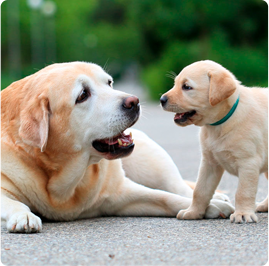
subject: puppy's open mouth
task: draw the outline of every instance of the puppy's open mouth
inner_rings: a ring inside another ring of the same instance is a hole
[[[176,113],[175,117],[174,118],[175,123],[181,123],[186,121],[191,117],[196,114],[196,112],[194,109],[193,111],[182,113]]]
[[[127,156],[128,155],[133,151],[134,147],[134,145],[131,132],[128,136],[123,132],[118,135],[111,138],[104,139],[98,140],[93,141],[92,146],[98,151],[105,154],[108,159],[114,159]]]

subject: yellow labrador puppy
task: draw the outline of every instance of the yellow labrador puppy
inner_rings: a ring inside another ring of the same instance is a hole
[[[134,131],[135,144],[131,134],[124,131],[135,123],[139,117],[140,111],[139,101],[136,97],[112,89],[112,78],[100,67],[92,63],[74,62],[72,63],[54,64],[43,69],[32,75],[13,83],[1,93],[2,111],[1,115],[2,174],[1,213],[9,232],[40,232],[42,227],[38,214],[53,220],[62,221],[106,215],[150,216],[176,216],[179,210],[189,207],[191,203],[192,190],[183,181],[174,163],[163,149],[141,132]],[[230,215],[233,210],[232,205],[225,201],[214,199],[207,208],[207,218]],[[126,175],[135,180],[144,180],[144,184],[181,194],[182,196],[160,190],[147,188],[128,179]],[[134,148],[136,144],[137,152],[122,164],[121,157],[130,155]],[[165,177],[168,181],[164,184]]]
[[[176,113],[174,120],[177,125],[182,126],[193,124],[202,127],[200,137],[202,152],[202,160],[197,184],[194,191],[193,202],[187,210],[181,210],[177,216],[178,219],[200,219],[204,217],[206,208],[225,170],[239,177],[239,183],[236,194],[235,203],[235,212],[230,217],[231,221],[236,223],[249,222],[258,222],[255,213],[255,203],[259,174],[264,172],[268,179],[268,90],[260,88],[248,88],[240,84],[232,73],[217,63],[208,60],[194,63],[184,68],[176,78],[174,87],[162,96],[160,100],[164,110]],[[268,211],[268,198],[257,206],[257,211]]]

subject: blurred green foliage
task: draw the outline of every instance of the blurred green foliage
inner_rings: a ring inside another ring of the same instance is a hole
[[[153,99],[159,99],[160,95],[172,87],[173,81],[166,76],[169,71],[180,72],[185,66],[198,60],[211,59],[221,64],[234,73],[236,77],[246,85],[267,86],[268,62],[268,10],[266,2],[259,0],[237,0],[233,1],[221,0],[216,1],[186,0],[93,0],[89,1],[81,0],[71,1],[55,0],[56,7],[55,20],[57,56],[56,62],[75,61],[79,60],[93,62],[103,66],[107,63],[110,74],[120,77],[124,70],[134,63],[139,66],[141,79],[148,89]],[[34,64],[31,58],[31,17],[34,12],[39,13],[40,33],[42,35],[46,26],[51,17],[43,16],[41,11],[30,9],[25,0],[19,0],[20,14],[21,63],[22,67],[21,77],[32,73],[48,64],[54,63],[48,55],[43,57],[42,63]],[[8,49],[8,13],[5,1],[2,5],[1,17],[2,27],[2,89],[15,78],[9,66]],[[43,40],[46,47],[46,35]]]

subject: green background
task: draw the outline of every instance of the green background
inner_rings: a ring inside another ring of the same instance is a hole
[[[193,0],[80,0],[73,1],[59,0],[52,1],[56,8],[54,14],[46,14],[43,5],[51,1],[45,1],[36,9],[31,8],[26,0],[8,0],[3,2],[1,7],[2,39],[2,90],[13,81],[35,72],[45,66],[54,62],[83,61],[93,62],[105,67],[116,79],[120,78],[127,69],[137,71],[137,77],[149,91],[153,99],[158,99],[161,94],[171,88],[173,81],[166,75],[171,71],[178,73],[187,65],[196,61],[207,59],[214,60],[230,70],[246,86],[268,86],[268,8],[266,2],[259,0],[213,0],[209,1]]]

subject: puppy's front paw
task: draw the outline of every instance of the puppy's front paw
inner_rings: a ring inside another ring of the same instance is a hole
[[[258,220],[258,218],[254,212],[245,212],[235,211],[235,213],[234,213],[230,216],[230,220],[231,222],[240,223],[244,223],[244,222],[248,223],[257,222]]]
[[[206,210],[205,218],[208,219],[221,218],[219,217],[226,218],[230,217],[230,214],[234,212],[234,208],[232,204],[226,201],[216,199],[212,199],[214,200],[211,200],[209,205]]]
[[[13,214],[7,222],[7,229],[9,232],[16,233],[35,233],[40,232],[42,228],[42,224],[41,219],[32,213],[30,212],[21,212]]]
[[[177,215],[177,219],[184,220],[193,220],[202,219],[204,215],[205,214],[198,213],[200,212],[195,211],[190,208],[187,208],[189,209],[179,211],[179,213]]]

